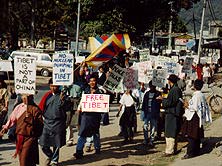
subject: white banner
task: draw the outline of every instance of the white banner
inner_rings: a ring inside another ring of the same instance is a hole
[[[72,84],[74,80],[73,79],[73,67],[74,59],[72,54],[58,53],[53,55],[53,84],[56,85],[70,85]]]
[[[113,92],[115,92],[116,87],[117,87],[125,75],[126,69],[119,67],[121,66],[115,65],[114,66],[112,69],[112,72],[110,74],[108,78],[104,84],[103,87],[107,90]]]
[[[81,104],[82,112],[109,112],[109,95],[101,94],[84,94],[82,95]]]
[[[0,71],[13,71],[12,64],[10,60],[1,60],[0,63]]]
[[[35,94],[36,86],[36,59],[33,57],[15,56],[14,59],[14,76],[15,88],[15,92],[18,94]]]

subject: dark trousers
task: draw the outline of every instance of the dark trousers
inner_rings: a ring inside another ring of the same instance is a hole
[[[132,127],[124,126],[122,126],[122,130],[125,141],[126,140],[130,139],[131,141],[133,138],[133,132]]]
[[[196,139],[188,138],[187,153],[189,156],[197,156],[199,154],[200,150],[200,139]]]
[[[49,149],[51,148],[47,146],[43,146],[42,149],[43,152],[52,162],[57,163],[58,163],[59,157],[59,152],[60,148],[58,147],[53,147],[53,150]]]

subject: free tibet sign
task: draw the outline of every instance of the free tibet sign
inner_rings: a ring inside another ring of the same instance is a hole
[[[81,102],[82,112],[95,112],[100,113],[105,112],[109,112],[109,95],[101,94],[84,94],[83,93]]]
[[[14,74],[15,80],[14,78],[15,86],[15,91],[18,95],[18,93],[23,94],[35,94],[36,86],[36,60],[34,57],[16,56],[15,55],[14,62]]]

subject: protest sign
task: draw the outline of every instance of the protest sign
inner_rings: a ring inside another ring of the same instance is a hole
[[[182,72],[185,73],[189,75],[192,73],[192,66],[194,58],[192,57],[186,57],[186,58],[183,65]]]
[[[160,88],[165,87],[166,81],[166,77],[167,73],[166,75],[166,70],[162,69],[154,69],[153,72],[152,84],[155,86],[160,87]]]
[[[119,67],[121,66],[115,65],[114,66],[112,69],[112,72],[110,74],[103,87],[107,90],[113,92],[114,92],[116,88],[123,78],[126,72],[126,69]]]
[[[84,94],[82,95],[81,104],[82,112],[109,112],[109,95],[101,94]]]
[[[36,86],[36,59],[33,57],[15,56],[14,61],[14,69],[15,67],[14,73],[15,91],[18,94],[35,94]]]
[[[137,66],[136,64],[138,71],[138,80],[139,82],[148,83],[149,81],[146,76],[146,74],[147,70],[151,70],[152,68],[152,62],[150,61],[144,61],[146,62],[141,62],[137,63]]]
[[[143,61],[147,61],[149,56],[149,49],[145,49],[143,50],[139,50],[140,61],[142,62]]]
[[[12,65],[11,61],[7,60],[1,60],[0,63],[0,71],[13,71]]]
[[[53,84],[56,85],[70,85],[72,84],[74,80],[73,79],[73,56],[72,54],[58,53],[53,55]]]
[[[138,80],[138,70],[135,69],[137,68],[132,67],[128,68],[127,67],[126,73],[124,77],[123,83],[124,81],[124,86],[128,89],[133,89],[137,88]]]

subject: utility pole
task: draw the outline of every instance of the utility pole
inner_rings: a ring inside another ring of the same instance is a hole
[[[170,5],[170,13],[171,11],[170,16],[169,27],[168,42],[168,50],[172,50],[172,45],[171,47],[172,43],[172,23],[173,15],[172,17],[173,7],[173,3],[171,0],[168,4]]]
[[[80,0],[78,0],[78,7],[77,20],[76,33],[76,37],[75,52],[75,57],[79,56],[78,55],[79,49],[78,51],[79,45],[79,31],[80,17],[80,8],[81,4]]]
[[[31,17],[31,45],[32,47],[35,46],[34,37],[35,23],[35,15],[36,1],[34,0],[32,0],[32,4]]]
[[[203,9],[202,14],[201,25],[200,30],[200,34],[198,48],[198,64],[200,61],[200,56],[202,52],[202,48],[201,45],[202,45],[203,31],[204,20],[206,7],[207,1],[208,0],[204,0]]]
[[[155,23],[153,24],[153,28],[152,41],[152,46],[151,51],[153,54],[153,50],[155,49]]]

